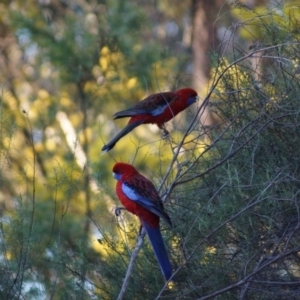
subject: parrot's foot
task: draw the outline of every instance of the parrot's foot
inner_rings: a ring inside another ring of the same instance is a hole
[[[121,210],[126,210],[126,208],[122,207],[116,207],[115,210],[115,214],[118,218],[121,214]]]
[[[163,127],[162,136],[161,134],[162,139],[168,139],[169,135],[169,132],[165,129],[167,128]]]

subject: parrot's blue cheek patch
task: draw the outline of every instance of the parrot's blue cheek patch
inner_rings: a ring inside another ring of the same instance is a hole
[[[198,96],[192,96],[191,98],[190,96],[187,102],[188,106],[192,105],[194,103],[198,100]]]
[[[113,173],[113,176],[116,180],[120,180],[121,179],[121,175],[116,173]]]

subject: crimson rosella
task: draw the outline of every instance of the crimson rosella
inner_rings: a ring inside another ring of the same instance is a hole
[[[103,146],[102,151],[107,152],[111,150],[120,139],[141,124],[157,124],[157,126],[167,132],[164,128],[164,123],[168,121],[184,110],[192,104],[197,101],[198,96],[196,91],[190,88],[185,88],[172,92],[165,92],[153,94],[147,97],[143,100],[132,107],[114,114],[114,119],[127,117],[131,117],[128,123],[108,144]]]
[[[172,275],[172,268],[163,240],[160,230],[160,218],[164,219],[171,227],[171,221],[168,215],[164,210],[162,201],[153,183],[138,172],[132,165],[119,162],[113,166],[113,175],[116,180],[118,180],[116,187],[117,194],[120,201],[129,212],[138,216],[142,225],[145,229],[155,253],[162,272],[166,279],[169,280]]]

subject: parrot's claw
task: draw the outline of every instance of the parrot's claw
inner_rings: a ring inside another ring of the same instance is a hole
[[[126,208],[122,207],[116,207],[115,210],[115,214],[118,218],[121,214],[121,210],[126,210]]]
[[[162,139],[167,139],[169,136],[169,132],[167,131],[165,127],[163,127],[162,133],[161,137],[162,135]]]

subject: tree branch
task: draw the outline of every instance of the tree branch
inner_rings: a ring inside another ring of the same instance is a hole
[[[133,252],[132,253],[129,264],[127,270],[126,275],[123,282],[122,287],[118,296],[117,300],[122,300],[126,291],[127,287],[129,283],[130,276],[131,276],[134,264],[137,258],[138,254],[142,247],[144,240],[145,235],[146,233],[144,228],[143,226],[141,232],[139,235],[137,241],[137,243]]]

